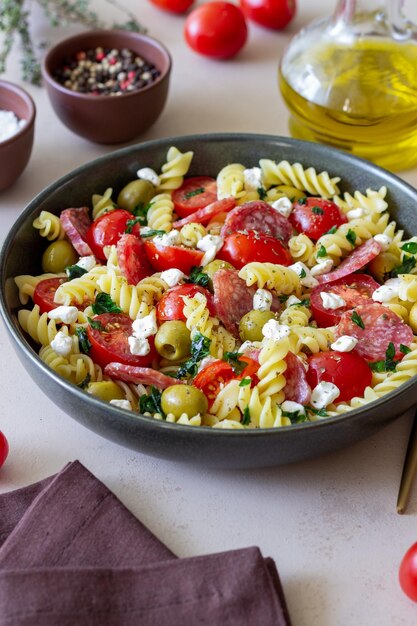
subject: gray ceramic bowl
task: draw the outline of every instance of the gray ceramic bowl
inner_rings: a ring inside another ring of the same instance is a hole
[[[134,176],[139,166],[153,166],[157,168],[164,162],[168,148],[173,145],[183,151],[194,150],[194,157],[190,174],[215,174],[227,163],[240,162],[252,167],[263,157],[302,163],[319,171],[327,170],[331,176],[342,176],[342,190],[388,187],[390,210],[401,226],[414,233],[417,220],[417,191],[393,175],[371,164],[342,152],[316,144],[272,136],[241,134],[214,134],[166,138],[126,148],[100,158],[65,176],[40,193],[24,210],[6,238],[1,254],[1,312],[15,349],[23,365],[42,390],[61,408],[80,423],[104,437],[130,448],[155,456],[177,461],[216,467],[243,468],[279,465],[306,459],[339,449],[365,437],[406,412],[417,400],[417,377],[413,378],[393,392],[364,408],[318,422],[271,430],[231,431],[176,425],[133,414],[98,400],[61,378],[43,364],[17,325],[15,309],[17,294],[12,277],[19,274],[35,274],[40,272],[40,258],[45,245],[32,227],[33,220],[44,209],[58,214],[65,207],[85,205],[93,193],[111,186],[116,192]]]

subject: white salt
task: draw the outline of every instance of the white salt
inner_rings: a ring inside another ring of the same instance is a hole
[[[16,116],[14,112],[7,110],[0,110],[0,142],[5,141],[11,137],[15,134],[26,124],[26,120],[20,119]]]

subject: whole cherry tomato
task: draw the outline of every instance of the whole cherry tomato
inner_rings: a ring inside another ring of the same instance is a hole
[[[157,317],[159,322],[175,320],[184,320],[186,319],[183,313],[184,305],[183,296],[194,297],[196,293],[202,293],[207,299],[207,305],[211,315],[214,315],[213,295],[208,290],[201,286],[191,283],[184,284],[175,286],[165,293],[162,297],[157,306]]]
[[[307,381],[312,388],[316,387],[319,382],[331,382],[339,388],[340,394],[337,399],[337,402],[346,402],[357,396],[362,397],[366,387],[371,384],[372,376],[372,372],[366,361],[355,351],[345,353],[341,352],[327,351],[329,352],[319,352],[309,357],[308,362]]]
[[[104,253],[104,247],[117,244],[121,236],[125,232],[128,225],[127,222],[134,219],[134,215],[128,211],[123,209],[117,209],[107,212],[92,222],[86,236],[87,242],[96,257],[101,260],[105,261],[106,257]],[[132,234],[140,234],[140,226],[136,223],[131,230]]]
[[[240,0],[240,5],[245,15],[251,20],[265,27],[278,30],[283,29],[293,18],[296,12],[296,0]]]
[[[417,541],[406,552],[401,562],[399,570],[399,579],[400,585],[405,594],[413,601],[417,603]]]
[[[192,11],[186,19],[184,32],[185,40],[192,49],[202,55],[219,59],[229,58],[237,54],[247,40],[248,31],[244,15],[239,7],[229,2],[214,1],[205,3]]]
[[[333,227],[338,227],[342,224],[348,221],[345,215],[343,214],[335,203],[321,198],[311,197],[298,200],[295,204],[289,219],[298,232],[306,234],[310,238],[315,241],[318,239]]]
[[[176,13],[180,14],[185,12],[194,2],[194,0],[150,0],[152,4],[153,4],[159,8],[169,12]]]
[[[241,269],[246,264],[252,262],[258,262],[279,264],[287,266],[293,262],[291,255],[281,242],[281,241],[274,237],[253,231],[237,232],[230,235],[225,239],[223,247],[218,253],[216,258],[228,262],[237,269]]]
[[[8,456],[9,448],[8,442],[4,434],[0,431],[0,467],[3,465],[6,460],[7,456]]]

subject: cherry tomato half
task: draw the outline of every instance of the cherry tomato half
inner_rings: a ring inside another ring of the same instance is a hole
[[[55,293],[59,286],[65,282],[67,282],[67,278],[63,277],[56,277],[42,280],[38,283],[34,291],[33,298],[34,303],[38,305],[41,313],[48,312],[59,306],[54,300]]]
[[[296,0],[240,0],[240,5],[247,18],[265,27],[278,30],[283,29],[293,18],[296,12]]]
[[[334,226],[338,227],[342,224],[348,221],[345,215],[343,214],[335,203],[321,198],[311,197],[295,202],[294,207],[289,219],[298,232],[304,233],[310,238],[315,241],[319,238]]]
[[[223,385],[233,379],[241,380],[243,378],[255,376],[259,368],[259,364],[254,360],[243,355],[237,359],[247,364],[241,373],[238,376],[230,364],[222,360],[215,361],[211,363],[199,372],[193,380],[193,385],[200,389],[204,393],[208,400],[210,408]]]
[[[399,570],[399,579],[400,585],[403,591],[412,601],[417,602],[417,541],[406,552],[401,562]]]
[[[87,328],[87,333],[91,346],[89,354],[93,361],[103,368],[111,362],[118,362],[126,365],[145,366],[150,365],[157,354],[153,341],[153,337],[148,338],[151,348],[150,353],[144,356],[132,355],[127,338],[133,334],[132,325],[133,321],[127,315],[120,313],[105,313],[92,318],[96,324],[101,326],[98,328],[93,328],[90,324]]]
[[[186,19],[184,32],[185,40],[192,49],[198,53],[212,58],[223,59],[229,58],[237,54],[246,42],[248,31],[244,15],[239,7],[229,2],[214,1],[205,3],[192,11]]]
[[[180,14],[185,12],[194,2],[194,0],[150,0],[152,4],[153,4],[159,8],[169,12],[176,13]]]
[[[325,327],[332,326],[338,323],[341,317],[342,313],[359,305],[373,302],[371,294],[380,286],[372,277],[366,274],[352,274],[328,284],[319,285],[312,290],[310,300],[313,317],[319,327]],[[334,310],[324,308],[322,299],[320,294],[324,292],[335,294],[343,298],[347,305]]]
[[[216,258],[229,262],[237,269],[241,269],[245,265],[250,262],[266,262],[288,266],[293,262],[292,257],[281,241],[272,236],[251,231],[244,232],[237,232],[230,235],[225,239],[223,247],[218,253]]]
[[[197,293],[203,294],[207,299],[207,305],[211,315],[215,315],[213,300],[212,294],[205,288],[195,284],[189,283],[186,284],[178,285],[172,288],[163,295],[157,306],[157,318],[159,322],[174,320],[185,320],[185,317],[183,313],[184,305],[183,296],[193,297]]]
[[[9,447],[8,442],[4,434],[0,431],[0,468],[4,463],[8,455],[9,451]]]
[[[172,268],[176,268],[188,275],[192,267],[199,266],[205,253],[198,250],[187,248],[183,246],[161,246],[155,243],[150,239],[145,242],[145,251],[148,259],[155,271],[164,271]]]
[[[172,192],[172,197],[177,215],[182,218],[189,216],[198,210],[217,200],[217,184],[215,178],[201,176],[184,179],[182,186]]]
[[[359,354],[354,351],[345,353],[330,351],[328,352],[319,352],[309,357],[308,362],[307,381],[312,388],[316,387],[319,382],[330,382],[336,385],[340,389],[340,394],[336,401],[339,402],[346,402],[357,396],[362,397],[366,387],[371,384],[372,372],[365,360]]]
[[[94,221],[87,232],[86,239],[95,256],[99,259],[105,261],[106,257],[104,253],[104,247],[116,244],[123,233],[125,233],[128,221],[134,219],[132,213],[123,209],[117,209],[104,214]],[[132,230],[132,234],[140,235],[140,226],[136,224]]]

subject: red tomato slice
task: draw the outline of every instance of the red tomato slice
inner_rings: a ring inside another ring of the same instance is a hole
[[[117,253],[118,261],[121,273],[127,280],[130,285],[135,285],[144,278],[152,274],[152,270],[144,249],[144,241],[132,234],[125,234],[122,235],[117,244]]]
[[[251,231],[245,233],[237,232],[226,237],[223,247],[218,253],[216,258],[229,262],[237,269],[241,269],[245,265],[250,262],[266,262],[288,266],[293,263],[293,259],[288,251],[280,241],[274,237]]]
[[[8,442],[4,434],[0,431],[0,468],[4,463],[8,455],[9,451],[9,447]]]
[[[401,562],[399,570],[399,579],[400,585],[403,591],[413,602],[417,602],[417,541],[406,552]]]
[[[329,284],[319,285],[312,290],[310,300],[313,317],[319,327],[325,327],[332,326],[338,323],[343,313],[361,304],[365,304],[370,301],[373,302],[372,297],[373,292],[380,286],[371,276],[364,274],[353,274]],[[332,311],[324,308],[322,299],[320,294],[324,292],[335,294],[343,298],[347,305]]]
[[[194,222],[206,224],[215,216],[222,213],[227,213],[236,206],[236,201],[232,198],[228,198],[221,200],[216,200],[205,207],[186,217],[173,223],[173,228],[181,228],[185,225]]]
[[[366,387],[371,384],[372,376],[372,372],[366,361],[355,351],[343,353],[339,352],[330,351],[316,353],[309,357],[308,362],[307,380],[312,389],[319,383],[324,381],[333,383],[339,388],[340,394],[336,401],[337,403],[350,401],[353,397],[362,397]]]
[[[86,238],[89,245],[95,256],[99,259],[105,261],[106,257],[104,253],[104,247],[117,244],[118,240],[120,239],[121,235],[125,233],[128,221],[134,219],[134,215],[128,211],[121,209],[117,209],[104,214],[93,222],[87,232]],[[140,225],[135,225],[132,230],[132,234],[140,235]]]
[[[172,268],[176,268],[188,275],[192,267],[199,266],[205,253],[201,251],[180,246],[161,246],[148,239],[145,243],[145,251],[148,259],[155,271],[164,271]]]
[[[210,407],[213,403],[223,385],[233,379],[241,380],[248,377],[253,378],[252,385],[256,384],[258,381],[256,374],[260,366],[257,362],[249,357],[243,355],[238,357],[239,361],[247,363],[240,375],[236,375],[235,371],[231,365],[225,361],[221,360],[212,362],[198,373],[193,381],[193,385],[200,389],[206,395]]]
[[[207,305],[211,315],[215,315],[212,294],[205,288],[195,284],[188,283],[181,285],[177,285],[164,294],[157,306],[157,318],[159,322],[174,320],[184,320],[186,319],[183,313],[184,305],[183,296],[193,297],[197,293],[203,294],[207,299]]]
[[[91,346],[89,354],[93,361],[103,368],[110,363],[117,362],[127,365],[146,366],[151,364],[157,353],[154,347],[154,341],[152,336],[148,338],[151,348],[150,353],[144,356],[133,355],[130,351],[128,337],[132,335],[132,325],[133,321],[126,315],[121,313],[105,313],[93,317],[94,322],[101,324],[101,328],[93,328],[90,324],[87,328],[87,333]]]
[[[345,215],[343,214],[335,203],[321,198],[311,197],[295,202],[294,207],[289,219],[292,224],[297,231],[305,234],[314,241],[318,239],[334,226],[338,227],[342,224],[348,221]]]
[[[172,192],[172,197],[177,215],[183,218],[188,216],[194,213],[198,210],[217,200],[217,184],[214,178],[203,176],[186,178],[182,185],[177,189]]]
[[[52,278],[41,280],[36,287],[33,296],[34,303],[38,305],[41,313],[49,312],[60,305],[54,301],[55,293],[59,286],[65,282],[67,282],[67,278],[63,277]]]

